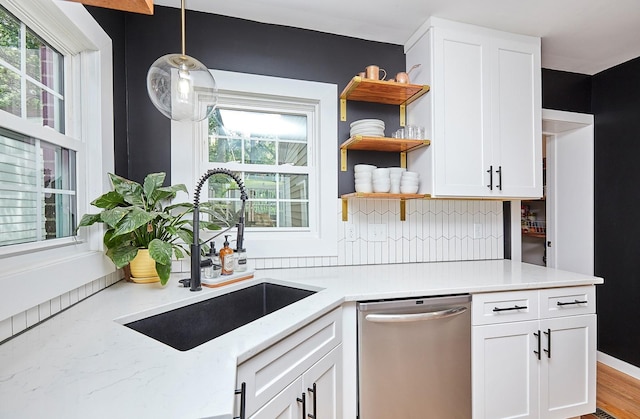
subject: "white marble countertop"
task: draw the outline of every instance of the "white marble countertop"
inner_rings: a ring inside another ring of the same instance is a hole
[[[131,284],[123,281],[89,298],[0,346],[0,417],[13,418],[53,417],[58,418],[113,418],[136,417],[171,418],[231,418],[233,413],[236,365],[345,301],[557,287],[604,283],[600,278],[503,260],[481,261],[260,270],[254,279],[197,293],[179,287],[174,277],[164,289],[156,284]],[[188,351],[181,352],[125,327],[121,323],[222,294],[265,280],[321,291],[313,295]]]

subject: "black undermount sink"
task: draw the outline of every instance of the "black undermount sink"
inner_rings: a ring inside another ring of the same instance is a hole
[[[313,294],[317,292],[269,283],[261,283],[199,302],[125,324],[124,325],[143,334],[181,351],[186,351],[240,327]]]

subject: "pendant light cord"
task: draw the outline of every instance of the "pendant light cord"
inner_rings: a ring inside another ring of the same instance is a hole
[[[186,57],[185,38],[185,0],[181,0],[181,24],[182,44],[182,55]]]

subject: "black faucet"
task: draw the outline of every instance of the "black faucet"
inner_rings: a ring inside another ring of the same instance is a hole
[[[212,176],[216,174],[223,174],[227,175],[233,179],[240,189],[242,205],[237,225],[237,248],[242,248],[245,223],[245,203],[248,198],[245,187],[239,176],[226,169],[219,168],[209,170],[201,177],[195,189],[194,196],[193,221],[193,241],[190,248],[191,254],[191,268],[190,291],[199,291],[202,289],[201,284],[201,263],[200,259],[201,251],[201,246],[199,238],[199,202],[201,189],[206,181]]]

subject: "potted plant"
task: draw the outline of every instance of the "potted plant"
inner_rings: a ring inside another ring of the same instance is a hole
[[[131,264],[135,266],[139,258],[150,258],[152,266],[155,261],[155,271],[162,285],[166,284],[170,275],[173,254],[179,259],[189,253],[189,246],[193,239],[192,220],[188,215],[193,211],[193,203],[178,203],[167,205],[176,195],[178,191],[188,192],[184,184],[162,187],[166,174],[162,172],[146,175],[143,185],[111,173],[109,175],[113,189],[94,200],[91,204],[103,210],[97,214],[84,214],[77,228],[100,223],[106,224],[103,242],[107,249],[106,254],[113,261],[117,268],[124,268]],[[200,228],[216,231],[220,228],[217,224],[200,220]],[[205,202],[200,204],[200,211],[215,216],[209,204]],[[158,282],[152,272],[151,279],[138,282]]]

